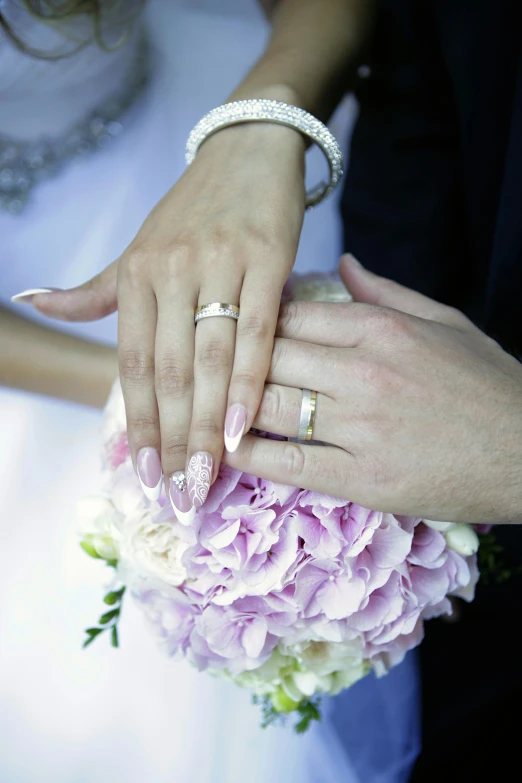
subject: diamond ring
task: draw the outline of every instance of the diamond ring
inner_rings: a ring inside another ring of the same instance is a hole
[[[239,307],[231,304],[214,302],[212,303],[202,305],[196,308],[194,316],[195,325],[204,318],[221,316],[238,320],[240,312]]]

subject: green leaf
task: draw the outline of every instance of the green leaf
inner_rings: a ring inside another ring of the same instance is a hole
[[[118,617],[120,613],[120,609],[118,608],[108,612],[104,614],[100,617],[99,621],[101,625],[105,625],[111,622],[114,618]]]
[[[104,629],[100,628],[90,628],[85,630],[89,637],[84,641],[83,645],[82,645],[84,649],[91,644]]]
[[[97,559],[101,559],[101,557],[96,550],[92,544],[88,539],[86,539],[80,542],[81,548],[91,557]]]
[[[319,710],[320,698],[315,700],[302,702],[297,708],[302,717],[295,726],[296,733],[301,734],[305,733],[308,729],[312,721],[319,721],[321,716]]]
[[[113,647],[117,648],[119,645],[118,632],[117,627],[115,624],[112,628],[111,635],[111,643]]]
[[[109,605],[113,605],[122,600],[123,595],[125,591],[125,587],[123,587],[119,590],[109,592],[104,598],[104,602]]]
[[[109,560],[110,559],[106,560],[106,564],[111,567],[116,568],[118,564],[118,560],[117,559],[113,559]]]

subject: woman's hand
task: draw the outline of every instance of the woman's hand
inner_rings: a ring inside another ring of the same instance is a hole
[[[229,449],[234,449],[256,415],[270,362],[282,288],[293,266],[304,213],[304,139],[291,128],[265,124],[247,124],[225,129],[205,142],[192,165],[149,215],[138,234],[119,259],[92,280],[74,290],[35,295],[31,301],[39,311],[56,318],[83,320],[98,319],[119,308],[119,367],[127,415],[129,441],[138,473],[149,496],[159,496],[162,469],[167,481],[174,475],[178,480],[170,483],[173,502],[183,519],[205,501],[209,485],[216,476],[223,450],[224,431]],[[199,305],[220,301],[240,306],[241,314],[238,323],[226,317],[207,318],[194,327],[194,309]],[[180,477],[187,467],[189,495],[179,491]]]
[[[269,440],[248,435],[235,454],[226,456],[227,463],[258,476],[350,499],[370,508],[440,520],[474,522],[522,522],[522,366],[457,311],[363,270],[354,260],[343,259],[341,273],[355,299],[369,303],[337,304],[295,303],[283,306],[267,385],[254,427],[293,438],[297,434],[301,403],[301,388],[318,390],[314,438],[332,445],[318,446]]]

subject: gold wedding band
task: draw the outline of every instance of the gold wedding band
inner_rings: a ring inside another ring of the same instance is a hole
[[[312,440],[316,414],[317,392],[313,390],[303,389],[302,392],[302,397],[300,419],[298,434],[297,439],[303,441],[308,441]]]
[[[210,317],[228,317],[237,320],[239,317],[240,312],[239,307],[228,303],[222,303],[215,302],[196,307],[194,314],[194,321],[196,325],[202,319]]]

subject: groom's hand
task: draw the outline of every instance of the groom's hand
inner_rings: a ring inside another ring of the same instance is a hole
[[[459,312],[365,270],[348,256],[341,261],[341,276],[357,302],[351,304],[293,303],[282,308],[271,368],[262,403],[254,427],[289,437],[297,436],[302,388],[318,390],[314,438],[332,445],[320,446],[282,442],[248,436],[236,454],[226,456],[227,463],[259,476],[350,499],[371,508],[441,520],[477,522],[522,522],[522,366]]]

